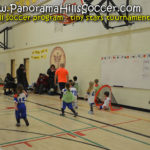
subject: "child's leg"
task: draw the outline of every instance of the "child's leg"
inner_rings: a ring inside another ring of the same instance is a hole
[[[73,108],[72,103],[68,103],[67,106],[73,113],[75,118],[78,114],[77,113]]]
[[[23,118],[26,124],[26,126],[29,126],[29,122],[27,118]]]
[[[25,122],[26,126],[29,126],[29,123],[27,117],[26,111],[26,107],[24,105],[22,108],[21,115],[21,119],[22,117]]]
[[[75,108],[78,109],[78,103],[76,99],[75,102]]]
[[[62,114],[60,115],[64,116],[64,111],[66,108],[67,104],[64,102],[63,101],[62,108],[61,107]]]
[[[94,103],[91,103],[90,106],[90,111],[93,112],[93,107]]]
[[[18,109],[17,111],[15,111],[16,120],[17,122],[16,126],[20,126],[20,113]]]
[[[87,113],[92,114],[93,114],[93,107],[94,103],[90,103],[89,106],[90,104],[90,111]]]

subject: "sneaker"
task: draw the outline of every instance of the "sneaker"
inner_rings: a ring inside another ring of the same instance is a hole
[[[75,109],[78,109],[78,106],[76,106]]]
[[[88,111],[88,114],[94,114],[93,111]]]
[[[29,126],[29,122],[26,122],[26,126]]]
[[[74,117],[77,117],[78,115],[77,111],[74,115]]]
[[[19,127],[21,126],[20,123],[17,123],[16,126]]]
[[[65,116],[65,114],[60,114],[60,116]]]

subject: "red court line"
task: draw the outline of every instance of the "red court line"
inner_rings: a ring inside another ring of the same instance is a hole
[[[32,145],[27,142],[25,142],[23,143],[29,147],[32,147]]]
[[[33,142],[46,139],[53,138],[51,136],[47,136],[47,137],[30,140],[26,140],[28,141],[14,143],[1,146],[2,147],[6,147],[22,144],[24,144],[29,147],[32,147],[31,143],[30,145],[29,142]],[[86,134],[81,133],[83,132],[92,130],[99,129],[95,127],[94,128],[79,130],[72,133],[74,133],[80,136],[86,136]],[[118,123],[114,124],[111,125],[116,125],[125,124],[138,121],[142,119],[137,119],[135,120],[134,120],[123,122]],[[65,133],[61,134],[55,135],[59,137],[66,135],[68,135],[74,138],[77,137],[73,135],[68,133]],[[101,126],[101,128],[110,127],[108,126]]]
[[[138,119],[134,120],[123,122],[118,123],[114,124],[111,125],[118,125],[125,124],[133,122],[140,121],[142,119]],[[100,126],[103,128],[107,127],[109,126]]]
[[[16,145],[20,144],[24,144],[28,146],[29,147],[26,143],[33,142],[46,139],[51,138],[53,137],[49,136],[47,137],[41,138],[32,140],[28,140],[24,142],[19,142],[5,145],[1,146],[2,147],[7,147]],[[73,138],[73,136],[76,137],[73,135],[72,135],[68,133],[65,133],[57,135],[59,137],[65,135],[69,135],[70,136],[71,135]],[[91,129],[86,129],[86,131],[91,130],[98,129],[96,128],[89,128]],[[79,130],[80,132],[85,130]],[[76,130],[75,132],[77,132]]]

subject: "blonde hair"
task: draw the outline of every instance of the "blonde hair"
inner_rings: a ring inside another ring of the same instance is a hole
[[[89,93],[90,94],[94,88],[94,82],[92,81],[89,82],[89,87],[87,91],[87,93]]]
[[[61,62],[60,67],[64,68],[66,66],[64,65],[66,64],[62,63]]]

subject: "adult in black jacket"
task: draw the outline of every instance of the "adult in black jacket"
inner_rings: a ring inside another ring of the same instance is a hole
[[[56,70],[55,65],[51,65],[49,69],[48,68],[47,73],[49,77],[49,89],[54,89],[54,92],[56,90],[55,83],[54,85],[55,72]]]
[[[17,75],[17,84],[22,84],[25,90],[27,90],[28,86],[28,80],[27,82],[26,72],[23,64],[20,64],[19,68],[18,68],[16,73]]]

